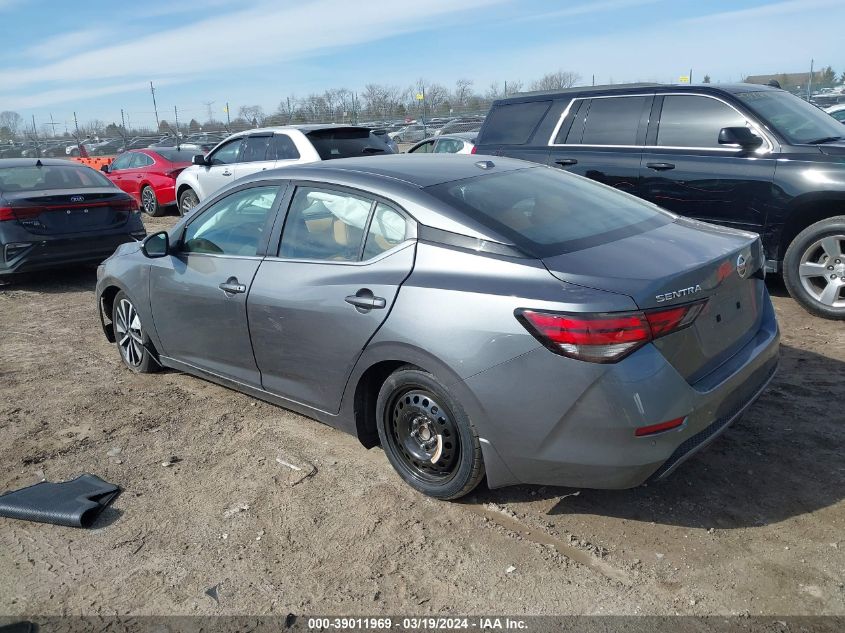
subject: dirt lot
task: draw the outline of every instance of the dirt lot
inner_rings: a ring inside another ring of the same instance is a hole
[[[536,614],[845,614],[845,441],[845,325],[811,318],[791,301],[777,282],[770,283],[783,333],[783,359],[779,376],[758,403],[720,439],[661,484],[622,492],[523,487],[492,491],[483,487],[463,503],[437,503],[400,483],[380,449],[365,451],[357,440],[311,420],[175,371],[139,377],[122,368],[116,349],[104,339],[96,320],[93,269],[41,274],[0,292],[0,490],[15,489],[46,478],[55,482],[89,471],[123,487],[124,492],[90,532],[0,518],[0,614],[421,614],[450,612]],[[167,218],[148,223],[154,229],[174,222]],[[205,592],[216,586],[217,600]]]

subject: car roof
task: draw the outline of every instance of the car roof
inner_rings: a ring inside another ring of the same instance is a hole
[[[224,140],[228,140],[232,138],[257,134],[267,134],[286,131],[295,130],[305,133],[316,131],[337,128],[345,129],[350,128],[370,129],[364,126],[339,124],[294,124],[296,125],[272,126],[251,129],[233,134]]]
[[[355,174],[383,180],[399,181],[417,188],[422,188],[490,173],[494,170],[499,172],[536,167],[535,163],[502,157],[483,158],[475,155],[441,154],[434,155],[424,154],[392,154],[387,155],[338,159],[292,166],[261,172],[258,177],[278,176],[299,179],[315,179],[320,180],[338,175],[346,177]],[[481,167],[482,162],[490,167]]]
[[[780,90],[773,87],[756,84],[741,83],[723,84],[671,84],[649,83],[630,83],[628,84],[619,84],[576,87],[553,91],[540,91],[519,93],[507,98],[496,100],[494,104],[504,104],[546,100],[552,98],[615,94],[641,93],[642,91],[661,93],[665,92],[728,93],[736,94],[746,92]]]
[[[83,167],[86,166],[76,161],[53,158],[8,158],[6,159],[0,159],[0,168],[11,167],[35,166],[39,161],[42,166],[78,166]]]

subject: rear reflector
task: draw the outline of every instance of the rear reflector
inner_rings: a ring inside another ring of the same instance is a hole
[[[589,314],[539,312],[532,310],[517,310],[516,317],[538,340],[555,353],[585,361],[603,363],[617,362],[648,342],[689,326],[700,313],[707,300],[658,310]]]
[[[635,436],[640,437],[654,434],[677,428],[682,426],[686,419],[686,417],[683,417],[661,423],[647,426],[639,427],[635,430]]]

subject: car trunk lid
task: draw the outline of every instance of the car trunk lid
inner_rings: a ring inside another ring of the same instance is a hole
[[[665,308],[706,299],[707,303],[699,316],[690,327],[657,339],[654,343],[672,365],[692,384],[719,366],[748,341],[759,328],[765,289],[762,279],[763,255],[758,236],[680,218],[674,222],[646,232],[590,248],[545,258],[543,262],[554,276],[567,282],[628,295],[644,310]]]
[[[125,225],[133,211],[137,209],[137,203],[129,195],[109,187],[101,188],[86,188],[83,194],[76,190],[54,190],[21,192],[4,194],[11,214],[19,224],[32,233],[40,235],[73,234],[119,227]]]

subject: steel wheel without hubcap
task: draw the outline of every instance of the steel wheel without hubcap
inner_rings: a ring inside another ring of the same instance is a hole
[[[123,360],[131,367],[139,369],[144,359],[144,352],[143,333],[140,318],[131,302],[124,298],[119,301],[115,311],[115,320],[114,324],[115,334]]]
[[[460,451],[460,437],[451,413],[439,403],[435,396],[424,390],[414,389],[395,395],[388,405],[386,412],[389,417],[389,439],[408,474],[424,482],[439,484],[449,480],[454,476],[458,466]]]
[[[805,291],[817,301],[826,306],[834,308],[845,308],[845,299],[842,295],[845,288],[845,235],[831,235],[818,240],[813,243],[804,251],[799,264],[799,276],[801,284]]]

